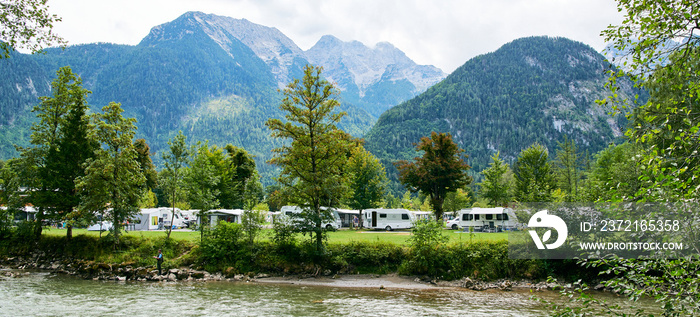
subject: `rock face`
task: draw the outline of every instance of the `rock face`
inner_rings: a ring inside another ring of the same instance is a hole
[[[313,64],[323,66],[330,81],[337,83],[341,90],[356,93],[360,102],[369,102],[373,98],[389,93],[393,98],[380,99],[375,109],[369,108],[365,110],[377,116],[387,109],[422,92],[446,77],[445,73],[433,66],[418,65],[400,50],[389,43],[385,42],[378,43],[374,48],[370,48],[357,41],[344,42],[331,35],[325,35],[311,48],[306,53],[308,60]]]
[[[418,65],[390,43],[380,42],[372,49],[357,41],[344,42],[331,35],[325,35],[309,50],[303,51],[289,38],[277,29],[253,23],[244,19],[238,19],[199,12],[188,12],[177,19],[177,23],[188,27],[173,30],[172,25],[168,23],[154,27],[141,44],[179,38],[190,32],[195,32],[193,27],[200,29],[223,49],[235,60],[237,51],[232,49],[234,42],[241,42],[246,46],[268,65],[276,80],[278,87],[282,88],[293,79],[301,77],[303,65],[310,64],[324,67],[324,74],[329,81],[337,83],[343,94],[344,101],[355,104],[377,118],[385,110],[403,101],[413,97],[445,78],[446,74],[434,66]]]

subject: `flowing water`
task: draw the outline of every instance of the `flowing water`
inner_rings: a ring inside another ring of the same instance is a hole
[[[481,292],[451,289],[433,290],[408,290],[345,288],[235,282],[203,282],[189,283],[93,281],[41,272],[33,272],[16,278],[0,277],[0,316],[232,316],[539,316],[547,314],[546,308],[532,299],[529,291],[485,291]],[[551,300],[559,300],[556,292],[537,292],[538,296]]]

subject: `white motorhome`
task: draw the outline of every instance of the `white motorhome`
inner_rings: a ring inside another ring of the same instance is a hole
[[[137,214],[138,222],[131,230],[161,230],[167,228],[168,226],[172,226],[172,228],[181,228],[186,227],[184,216],[182,214],[180,209],[175,208],[174,219],[170,219],[173,214],[173,209],[169,207],[162,207],[158,208],[147,208],[141,209],[140,214]]]
[[[396,229],[408,229],[412,228],[414,223],[416,220],[416,216],[408,210],[404,209],[368,209],[363,211],[363,227],[371,229],[384,229],[388,231]]]
[[[517,219],[512,209],[501,207],[496,207],[494,208],[469,208],[458,211],[459,219],[459,226],[466,229],[471,227],[476,231],[483,231],[492,232],[502,230],[509,230],[515,228],[517,225]]]
[[[280,210],[280,215],[289,219],[295,219],[302,211],[301,207],[295,206],[283,206]],[[335,209],[331,209],[333,216],[334,221],[325,223],[321,225],[327,229],[340,229],[342,226],[342,222],[340,217],[338,213]],[[329,209],[326,207],[320,207],[324,210]]]

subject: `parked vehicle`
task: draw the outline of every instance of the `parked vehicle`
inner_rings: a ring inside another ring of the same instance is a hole
[[[454,230],[456,230],[460,228],[459,221],[460,223],[460,218],[454,218],[452,219],[447,221],[446,224],[446,228]]]
[[[368,209],[363,211],[363,227],[370,229],[384,229],[388,231],[396,229],[408,229],[412,228],[416,220],[416,216],[408,210],[404,209]]]
[[[290,221],[293,223],[297,223],[301,220],[300,215],[302,211],[301,207],[295,206],[283,206],[280,210],[280,216],[278,216],[278,221]],[[334,229],[340,229],[342,226],[342,222],[337,210],[331,209],[333,217],[333,221],[329,222],[322,223],[322,227],[324,227],[329,230]],[[320,207],[325,211],[328,207]]]
[[[493,208],[469,208],[458,211],[459,227],[465,228],[465,230],[471,227],[474,231],[491,232],[514,229],[517,225],[517,219],[512,209],[501,207],[497,207]]]

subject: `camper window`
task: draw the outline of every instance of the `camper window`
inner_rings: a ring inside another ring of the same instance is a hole
[[[380,213],[379,216],[381,218],[387,218],[387,214],[383,213]]]
[[[480,216],[481,215],[478,214],[474,215],[474,220],[480,220]]]
[[[507,220],[505,221],[509,220],[508,214],[504,213],[503,216],[503,220]]]
[[[503,220],[503,214],[497,214],[496,217],[497,215],[497,220]]]
[[[486,214],[485,217],[486,215],[486,220],[493,220],[493,214]]]
[[[401,217],[402,220],[408,220],[410,219],[408,214],[402,214]]]

